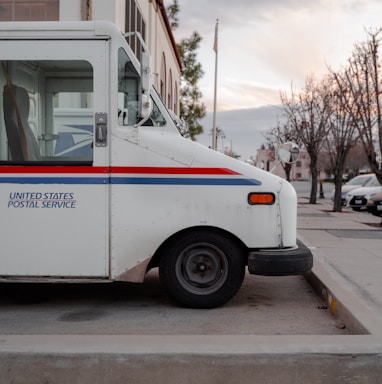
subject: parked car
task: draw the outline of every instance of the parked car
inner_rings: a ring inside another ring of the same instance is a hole
[[[352,190],[362,187],[374,177],[375,177],[375,174],[371,173],[369,174],[365,174],[359,175],[353,178],[342,186],[341,191],[341,202],[344,207],[346,204],[346,195]],[[331,193],[331,200],[333,201],[334,199],[335,189],[333,189]]]
[[[346,205],[350,207],[354,210],[357,211],[361,210],[366,209],[367,202],[370,197],[377,193],[382,192],[382,186],[377,179],[375,174],[372,179],[367,182],[364,187],[354,189],[349,192],[346,197]]]
[[[382,217],[382,192],[380,192],[370,197],[367,202],[367,211],[373,215],[376,216]]]

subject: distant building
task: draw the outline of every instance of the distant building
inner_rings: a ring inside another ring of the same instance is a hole
[[[281,164],[274,168],[280,161],[276,159],[274,151],[271,149],[257,149],[257,152],[255,161],[255,165],[267,171],[273,170],[273,173],[283,178],[286,178],[285,172]],[[309,167],[310,161],[310,157],[306,151],[301,151],[298,159],[292,166],[290,174],[290,180],[309,180],[311,176]]]
[[[0,21],[65,21],[88,20],[108,20],[114,22],[123,33],[140,32],[152,56],[153,84],[168,108],[172,110],[175,114],[179,114],[179,93],[181,70],[181,63],[180,58],[167,16],[163,0],[0,0]],[[141,45],[136,37],[130,35],[127,40],[138,58],[140,60]]]

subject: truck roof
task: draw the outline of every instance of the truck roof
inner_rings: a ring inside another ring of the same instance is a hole
[[[120,38],[122,34],[114,23],[107,21],[48,21],[44,22],[0,22],[0,39],[34,39],[38,38],[49,39],[53,39],[66,37],[74,38],[109,37],[113,37],[114,36]]]

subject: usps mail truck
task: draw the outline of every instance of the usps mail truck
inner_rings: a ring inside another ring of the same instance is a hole
[[[289,183],[279,177],[195,143],[180,134],[172,115],[165,107],[151,83],[150,59],[146,49],[138,60],[128,45],[124,36],[111,22],[81,22],[0,23],[0,282],[143,282],[147,271],[158,266],[160,277],[170,296],[183,306],[202,308],[216,307],[230,300],[240,288],[247,268],[251,274],[274,275],[302,274],[310,271],[313,257],[307,248],[296,245],[297,200],[295,191]]]

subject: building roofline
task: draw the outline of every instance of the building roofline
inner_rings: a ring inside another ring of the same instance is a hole
[[[182,64],[181,59],[178,48],[177,43],[176,43],[168,17],[166,8],[164,4],[164,0],[156,0],[156,2],[159,8],[165,23],[166,28],[170,38],[176,57],[180,70],[182,70]]]

